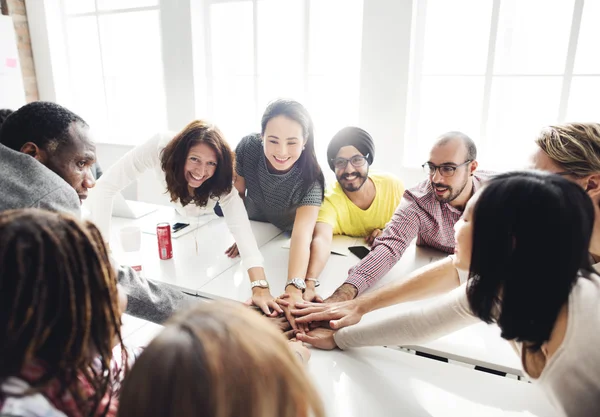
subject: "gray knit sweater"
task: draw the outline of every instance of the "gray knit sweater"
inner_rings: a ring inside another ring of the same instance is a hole
[[[0,144],[0,211],[25,208],[38,208],[52,211],[65,212],[80,216],[80,201],[74,189],[59,176],[30,156],[23,153],[14,151]],[[173,312],[198,299],[164,283],[154,282],[140,277],[131,268],[115,265],[119,283],[125,291],[128,297],[127,313],[157,323],[161,323],[171,316]]]

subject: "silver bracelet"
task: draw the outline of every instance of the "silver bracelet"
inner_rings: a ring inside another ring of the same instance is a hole
[[[306,278],[305,281],[313,281],[315,286],[315,287],[319,287],[320,285],[320,281],[318,279],[314,278]]]

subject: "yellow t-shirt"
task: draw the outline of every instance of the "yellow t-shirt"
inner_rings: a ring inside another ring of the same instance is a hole
[[[317,222],[323,222],[332,225],[334,235],[339,234],[358,237],[364,237],[370,234],[375,229],[383,229],[390,220],[400,202],[404,189],[402,182],[396,177],[390,174],[382,173],[376,173],[368,175],[376,187],[376,195],[370,207],[365,210],[359,209],[346,195],[342,187],[337,181],[328,187],[325,193],[325,198],[319,212]]]

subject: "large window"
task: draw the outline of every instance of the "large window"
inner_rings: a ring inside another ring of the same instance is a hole
[[[242,1],[212,0],[204,2],[202,10],[197,13],[193,27],[204,29],[194,32],[197,116],[209,118],[219,125],[233,146],[246,134],[259,131],[261,115],[269,101],[281,97],[294,99],[305,105],[313,117],[316,128],[317,154],[324,160],[326,146],[333,134],[343,126],[358,123],[362,13],[362,0],[249,0]]]
[[[97,132],[96,140],[118,143],[133,143],[140,142],[156,132],[166,128],[166,113],[158,0],[62,0],[68,61],[71,103],[65,103],[84,118]]]
[[[600,56],[597,52],[597,41],[600,37],[600,28],[596,23],[600,17],[600,1],[576,0],[461,0],[457,1],[425,0],[414,3],[410,94],[404,160],[405,166],[416,166],[423,162],[432,143],[439,134],[452,130],[464,131],[477,142],[481,161],[485,167],[500,169],[522,166],[533,139],[542,126],[565,121],[598,121],[600,115],[596,101],[600,91]]]

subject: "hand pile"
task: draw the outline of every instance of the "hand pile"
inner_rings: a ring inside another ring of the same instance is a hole
[[[359,304],[354,300],[336,302],[329,299],[324,302],[314,292],[304,296],[298,291],[284,294],[272,300],[278,307],[267,314],[270,319],[284,334],[289,339],[294,338],[299,341],[307,343],[319,349],[331,350],[337,347],[334,337],[335,332],[340,329],[358,323],[364,314]],[[246,303],[256,305],[254,297]],[[307,298],[315,300],[315,302],[307,300]]]

